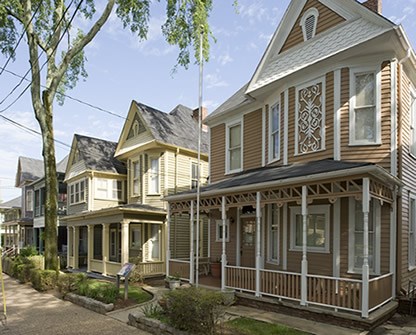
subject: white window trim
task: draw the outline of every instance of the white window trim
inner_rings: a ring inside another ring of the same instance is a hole
[[[416,158],[416,89],[415,89],[412,84],[410,91],[410,101],[411,105],[409,106],[410,118],[410,137],[409,152],[412,157]],[[413,103],[414,105],[411,104]]]
[[[303,15],[301,19],[300,25],[302,29],[304,41],[306,41],[308,40],[307,35],[305,23],[307,18],[311,16],[314,16],[315,18],[312,36],[309,40],[316,36],[316,32],[319,15],[319,11],[314,7],[313,7],[309,9],[303,14]]]
[[[123,201],[124,199],[124,184],[123,180],[113,179],[101,178],[97,178],[94,184],[95,184],[95,195],[96,195],[95,199],[104,200],[113,200],[117,201],[118,200]],[[107,186],[106,189],[107,195],[108,196],[104,197],[97,196],[98,192],[98,184],[99,180],[106,181]],[[115,190],[113,187],[113,183],[115,182],[121,182],[121,198],[113,197],[113,191]]]
[[[349,135],[350,133],[349,144],[351,146],[359,146],[378,145],[382,144],[381,137],[381,66],[374,66],[372,67],[366,67],[350,68],[350,89],[349,112],[349,116],[350,120],[349,125]],[[365,140],[355,141],[355,114],[354,110],[355,106],[355,75],[364,73],[374,73],[376,82],[375,85],[375,96],[376,130],[376,137],[375,142],[370,142]]]
[[[162,225],[154,223],[148,225],[148,231],[149,235],[148,244],[149,244],[148,249],[148,256],[147,261],[162,261],[163,259],[163,255],[162,236],[163,232],[162,231]],[[158,249],[159,257],[157,258],[153,258],[152,255],[154,244],[153,245],[152,232],[152,228],[154,225],[158,227],[158,239],[157,237],[159,251]]]
[[[414,200],[413,209],[415,217],[416,217],[416,195],[412,194],[409,194],[409,222],[408,243],[408,270],[411,271],[415,269],[416,269],[416,220],[412,224],[411,219],[411,211],[412,201],[410,200]],[[414,251],[410,250],[411,240],[410,241],[411,237],[412,239],[411,232],[413,226],[413,247]]]
[[[199,165],[199,179],[198,181],[198,176],[195,177],[197,178],[193,178],[193,167],[195,164],[198,168],[198,161],[192,160],[190,162],[190,175],[189,173],[190,179],[190,184],[189,186],[191,190],[192,188],[192,182],[195,181],[200,184],[200,182],[202,175],[202,164]],[[197,188],[196,186],[195,189]]]
[[[330,249],[330,205],[315,205],[311,206],[308,206],[307,211],[308,215],[311,214],[325,214],[325,245],[323,248],[313,247],[307,247],[307,252],[318,253],[329,253]],[[291,232],[290,243],[290,251],[302,251],[304,247],[295,245],[296,241],[296,215],[301,215],[301,206],[290,206],[290,228]]]
[[[131,161],[131,194],[133,197],[137,197],[140,196],[141,190],[141,181],[140,183],[141,170],[140,159],[136,159]],[[137,179],[138,181],[138,193],[135,193],[134,184],[135,179],[134,174],[135,173],[134,169],[134,165],[136,162],[139,168]]]
[[[244,148],[243,137],[244,139],[243,133],[244,135],[243,119],[240,119],[233,122],[227,123],[226,126],[226,163],[225,161],[226,167],[226,174],[231,174],[235,173],[240,172],[243,170],[243,152]],[[236,125],[240,125],[241,141],[240,150],[240,154],[241,158],[240,159],[241,165],[239,169],[230,170],[230,160],[229,149],[230,131],[229,131],[231,127],[238,126]]]
[[[87,181],[84,179],[77,181],[69,184],[68,187],[69,193],[68,200],[70,205],[74,205],[87,202],[86,201],[86,195]],[[76,191],[75,191],[77,183],[79,186],[79,200],[77,203],[76,198]],[[84,196],[82,199],[81,194],[81,183],[84,183]],[[72,193],[71,189],[73,185],[74,189],[74,195],[73,193],[74,202],[71,202],[71,197]]]
[[[368,216],[373,215],[374,235],[375,240],[374,243],[374,269],[370,269],[370,275],[380,275],[380,258],[381,224],[381,207],[379,201],[372,199],[369,201],[373,201],[373,213],[370,212]],[[355,234],[354,236],[355,228],[355,224],[354,220],[355,216],[355,201],[360,201],[362,200],[357,200],[353,197],[349,197],[349,239],[348,244],[349,248],[348,253],[348,273],[358,274],[362,274],[362,268],[356,268],[354,265],[354,258]]]
[[[222,233],[223,221],[221,220],[216,220],[216,238],[215,242],[222,242],[223,240],[224,239],[220,238],[220,230]],[[228,218],[226,221],[226,237],[225,242],[229,242],[230,234],[229,228],[230,224]]]
[[[161,184],[161,180],[160,176],[161,172],[161,166],[159,156],[154,155],[148,157],[148,167],[149,165],[148,174],[148,195],[160,195]],[[152,181],[152,175],[153,177],[151,162],[152,164],[152,160],[157,160],[157,165],[158,163],[157,170],[157,190],[153,190],[151,189]]]
[[[26,206],[25,210],[28,211],[33,211],[34,209],[34,203],[33,205],[34,198],[34,194],[33,190],[27,190],[26,193]]]
[[[277,250],[277,259],[273,259],[271,255],[272,255],[272,233],[271,235],[272,229],[272,223],[273,207],[271,203],[268,208],[268,239],[267,258],[267,262],[272,264],[279,265],[280,263],[280,228],[281,224],[280,215],[280,206],[279,208],[276,204],[276,210],[277,240],[278,247]]]
[[[130,249],[139,250],[141,251],[143,248],[143,239],[144,233],[143,226],[144,225],[131,222],[129,226],[129,247]],[[141,245],[140,249],[136,248],[133,248],[133,231],[137,229],[140,230],[140,235],[141,239],[140,243]]]
[[[326,150],[326,140],[325,142],[326,134],[326,130],[325,132],[326,126],[326,78],[323,76],[300,85],[296,86],[295,103],[295,156],[300,156],[312,154]],[[321,97],[322,109],[321,107],[322,115],[321,140],[321,147],[319,150],[303,153],[298,153],[299,144],[298,140],[299,132],[298,134],[299,111],[299,100],[298,102],[299,95],[299,91],[305,88],[320,83],[322,84],[322,93]]]
[[[268,159],[269,163],[275,162],[280,160],[281,154],[281,137],[282,139],[281,132],[281,104],[280,99],[269,108],[269,123],[268,127],[269,129],[268,133],[269,137]],[[279,138],[279,144],[278,153],[276,158],[273,158],[273,136],[272,132],[273,124],[272,120],[273,112],[273,108],[277,106],[279,106],[278,119],[279,117],[279,126],[277,131]]]

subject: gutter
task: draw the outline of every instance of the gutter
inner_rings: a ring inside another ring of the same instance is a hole
[[[402,182],[397,178],[389,174],[381,167],[374,165],[341,170],[311,175],[278,180],[255,184],[238,186],[222,189],[217,189],[205,192],[201,192],[201,196],[205,197],[223,195],[226,193],[235,193],[247,191],[251,191],[254,189],[264,189],[279,186],[285,186],[293,184],[297,184],[308,183],[320,180],[342,177],[367,173],[400,186],[402,185]],[[193,194],[175,195],[163,198],[166,201],[174,201],[189,200],[194,198],[196,194],[192,193]]]

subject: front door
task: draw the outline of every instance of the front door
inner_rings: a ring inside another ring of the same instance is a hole
[[[250,217],[248,218],[242,218],[241,221],[242,226],[241,227],[241,266],[246,267],[255,267],[255,250],[256,234],[255,230],[256,226],[256,217]]]

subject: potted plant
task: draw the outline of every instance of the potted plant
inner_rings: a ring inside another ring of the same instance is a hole
[[[221,276],[221,263],[220,258],[217,258],[216,261],[211,263],[210,265],[210,269],[212,277],[216,278],[220,278]]]
[[[170,289],[172,290],[177,288],[180,287],[181,283],[179,274],[175,274],[166,277],[166,281],[168,284]]]

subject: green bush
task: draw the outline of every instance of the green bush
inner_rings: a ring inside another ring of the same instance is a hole
[[[78,282],[77,286],[77,290],[76,292],[80,295],[86,296],[96,300],[101,301],[105,303],[114,303],[119,296],[119,291],[115,284],[107,282],[88,279],[85,279]]]
[[[38,254],[37,250],[35,246],[27,246],[27,247],[20,249],[19,255],[22,257],[27,257],[25,258],[32,256],[38,255]]]
[[[86,277],[87,276],[83,273],[65,273],[67,274],[60,273],[58,277],[57,283],[57,287],[60,293],[62,293],[64,296],[69,293],[72,292],[76,291],[78,288],[79,282],[85,281]]]
[[[2,268],[3,272],[11,276],[12,276],[13,269],[14,265],[14,261],[13,259],[9,257],[6,257],[2,259]]]
[[[18,264],[15,268],[15,274],[17,279],[22,283],[26,283],[30,281],[30,273],[33,268],[34,270],[34,266],[33,264],[29,262],[30,263],[26,263]]]
[[[54,270],[44,270],[32,269],[30,273],[30,279],[34,288],[39,291],[44,291],[55,288],[57,282],[57,278],[58,276],[56,271]]]
[[[166,317],[170,325],[177,329],[187,331],[193,334],[215,334],[216,326],[220,318],[224,314],[225,310],[223,304],[223,296],[218,294],[214,291],[210,291],[199,288],[190,287],[192,288],[181,289],[170,291],[165,295],[166,303],[162,305]]]
[[[33,256],[28,256],[28,258],[36,269],[43,270],[44,270],[44,256],[40,255],[31,255]]]

